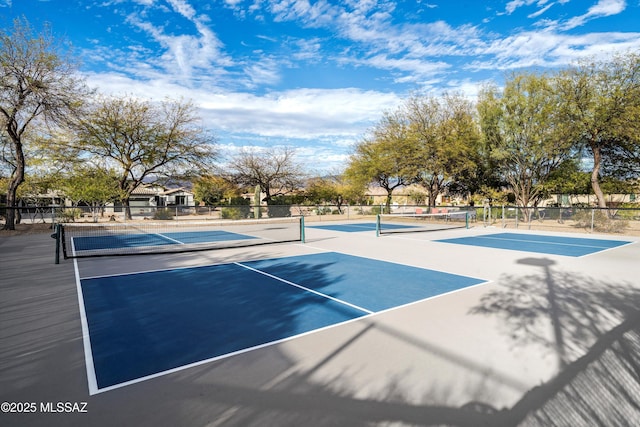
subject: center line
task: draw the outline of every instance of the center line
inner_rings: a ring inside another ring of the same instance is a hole
[[[332,300],[339,303],[350,307],[368,314],[373,314],[374,312],[358,306],[337,298],[331,296],[297,284],[284,279],[254,268],[248,266],[238,262],[234,262],[234,264],[247,269],[266,276],[279,281],[325,298]]]

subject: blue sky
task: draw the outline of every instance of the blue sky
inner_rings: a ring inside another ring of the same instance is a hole
[[[0,25],[11,26],[11,18],[24,15],[36,27],[48,21],[55,35],[70,41],[82,62],[80,70],[89,84],[103,93],[161,99],[166,97],[191,99],[200,109],[203,124],[214,131],[223,154],[232,155],[241,147],[296,146],[298,159],[310,172],[336,172],[343,167],[352,148],[386,111],[392,110],[411,93],[461,92],[473,99],[481,85],[489,80],[499,84],[509,72],[530,68],[541,70],[563,67],[583,57],[602,57],[614,52],[640,51],[640,0],[395,0],[327,1],[291,0],[0,0]]]

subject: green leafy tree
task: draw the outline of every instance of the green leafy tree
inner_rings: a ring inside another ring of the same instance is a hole
[[[43,124],[54,125],[75,114],[75,110],[90,93],[82,81],[75,72],[75,65],[69,54],[65,54],[61,44],[54,38],[48,27],[37,33],[25,19],[16,19],[11,32],[0,28],[0,142],[2,146],[2,160],[9,169],[10,178],[7,190],[7,205],[16,206],[18,188],[24,182],[28,159],[24,152],[31,142],[33,136],[48,130]],[[4,229],[15,229],[15,211],[8,209]]]
[[[637,52],[616,56],[610,59],[583,62],[559,73],[556,79],[557,86],[562,102],[558,106],[565,122],[572,124],[574,141],[585,147],[592,159],[591,186],[601,208],[606,207],[606,201],[600,182],[602,176],[614,176],[625,179],[637,178],[640,174],[640,56]]]
[[[81,203],[87,204],[91,209],[95,221],[100,213],[108,203],[111,203],[122,199],[121,189],[119,188],[118,175],[116,171],[94,166],[83,166],[74,171],[64,181],[62,188],[66,197],[73,201],[74,205],[77,206]]]
[[[487,130],[485,138],[490,139],[492,148],[491,154],[502,175],[515,195],[516,203],[523,207],[536,206],[545,195],[544,186],[550,175],[561,164],[573,155],[573,141],[569,138],[567,127],[557,114],[558,96],[547,76],[522,73],[514,75],[507,81],[502,95],[484,92],[480,98],[481,112],[489,112],[495,116],[487,118],[482,122],[494,125]],[[528,220],[528,210],[524,209],[525,220]]]
[[[591,194],[590,173],[581,169],[580,159],[576,158],[572,158],[559,165],[550,175],[544,186],[548,194],[573,195],[580,195]]]
[[[492,197],[484,197],[489,193],[501,193],[508,185],[504,178],[500,172],[499,163],[496,158],[492,153],[501,140],[500,133],[500,123],[502,115],[502,107],[499,99],[501,94],[497,87],[493,83],[482,87],[479,93],[479,101],[476,105],[477,113],[477,120],[480,130],[480,142],[478,148],[478,161],[475,176],[476,178],[475,185],[471,188],[471,192],[482,197],[479,201],[486,199],[492,200]]]
[[[471,189],[477,167],[480,138],[478,126],[474,119],[472,103],[459,94],[446,94],[440,97],[412,97],[404,104],[405,112],[410,127],[411,137],[414,138],[419,148],[419,183],[427,190],[429,206],[435,206],[437,197],[447,188],[465,193],[465,189]]]
[[[358,143],[345,171],[345,177],[350,184],[356,188],[365,188],[371,184],[378,185],[386,191],[385,211],[389,213],[394,189],[416,182],[419,172],[418,164],[419,158],[419,148],[411,133],[410,124],[401,110],[391,113],[386,113],[374,129],[371,137]]]
[[[342,208],[345,203],[356,202],[362,199],[363,194],[362,187],[355,187],[349,184],[342,174],[338,174],[311,179],[307,185],[306,192],[306,198],[313,203],[320,204],[326,203],[337,206],[339,213],[342,213]]]
[[[241,196],[241,191],[237,186],[228,180],[220,176],[205,175],[196,179],[193,186],[194,196],[196,200],[202,202],[207,205],[215,205],[224,203],[232,198]]]
[[[26,206],[30,208],[26,209],[19,209],[13,210],[15,224],[19,224],[22,220],[23,213],[30,215],[32,222],[39,218],[43,222],[45,222],[44,214],[50,212],[48,206],[55,204],[57,196],[57,185],[60,180],[60,175],[54,172],[47,174],[39,174],[31,173],[25,174],[23,182],[17,190],[16,195],[16,204],[20,206]],[[11,179],[10,177],[0,178],[0,188],[8,186]]]

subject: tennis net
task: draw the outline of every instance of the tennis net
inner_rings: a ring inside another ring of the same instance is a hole
[[[202,221],[198,222],[182,221],[129,222],[125,223],[58,223],[55,236],[58,243],[56,250],[57,255],[61,248],[64,259],[103,256],[130,255],[185,252],[300,241],[304,242],[304,217],[296,217],[241,220]]]
[[[385,234],[414,232],[433,231],[456,228],[468,228],[470,216],[468,211],[452,211],[448,212],[429,213],[425,214],[421,213],[415,213],[409,214],[405,213],[397,214],[378,214],[376,224],[376,234],[379,236]]]

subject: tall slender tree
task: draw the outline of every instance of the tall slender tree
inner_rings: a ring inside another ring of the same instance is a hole
[[[0,28],[0,141],[3,145],[2,160],[8,166],[10,177],[7,193],[7,203],[10,208],[17,204],[17,190],[24,181],[28,160],[25,150],[31,141],[31,136],[44,132],[44,127],[35,129],[45,124],[53,125],[72,115],[83,99],[89,95],[90,91],[76,73],[76,66],[69,53],[64,50],[62,43],[55,39],[48,26],[38,32],[24,19],[16,19],[10,32]],[[15,229],[15,211],[8,208],[4,229]]]
[[[629,53],[600,60],[582,62],[559,73],[556,80],[557,87],[563,101],[558,107],[564,116],[564,121],[573,125],[573,138],[584,147],[591,156],[593,166],[591,170],[591,185],[600,207],[606,208],[606,200],[600,184],[601,176],[609,174],[626,175],[627,179],[640,176],[640,53]]]

